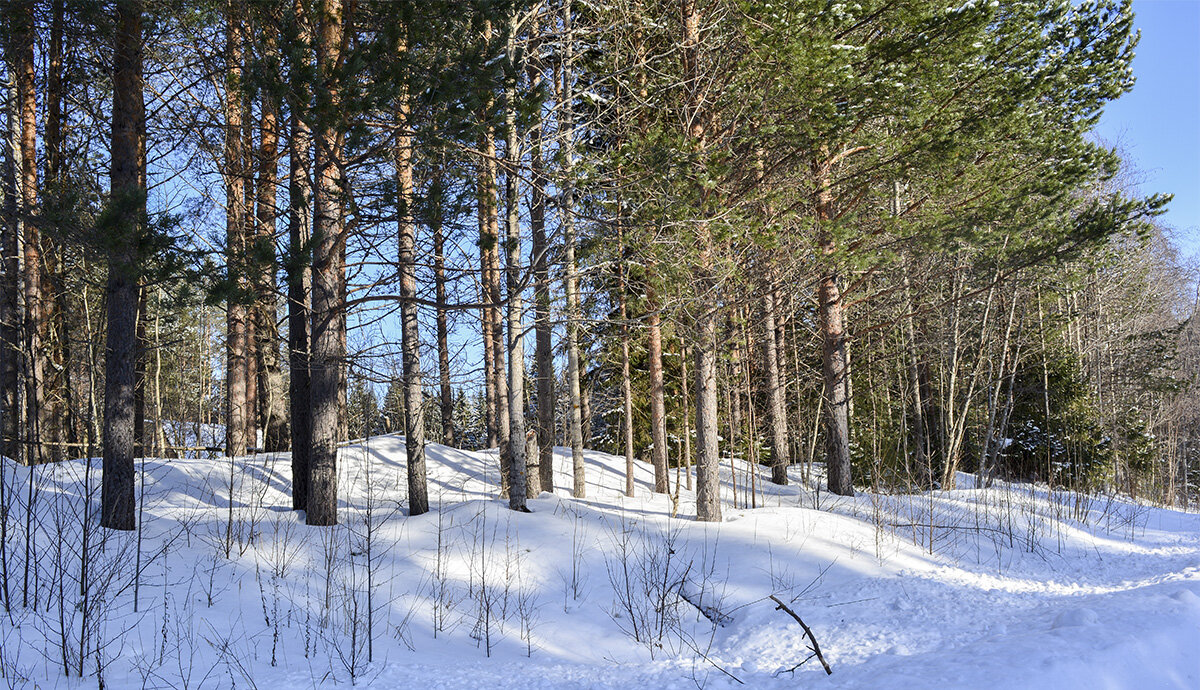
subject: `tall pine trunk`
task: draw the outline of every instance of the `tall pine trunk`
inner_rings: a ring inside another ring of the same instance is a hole
[[[630,340],[628,319],[626,265],[624,251],[623,225],[618,220],[618,257],[617,261],[618,273],[618,303],[620,323],[622,380],[621,384],[623,412],[622,423],[622,431],[624,443],[625,465],[625,496],[634,497],[635,487],[633,474],[634,466],[633,412],[630,355]],[[656,467],[656,485],[657,483],[657,465]]]
[[[721,521],[719,470],[718,394],[716,375],[717,329],[717,307],[712,296],[714,259],[712,238],[706,225],[702,224],[697,228],[700,249],[697,291],[702,297],[696,322],[695,366],[697,455],[697,521]],[[700,15],[695,0],[681,0],[682,35],[684,76],[687,83],[687,105],[690,124],[686,132],[694,151],[703,151],[706,133],[700,107],[699,25]]]
[[[785,394],[779,348],[777,339],[778,303],[775,287],[772,283],[767,289],[764,301],[764,356],[768,390],[768,404],[771,435],[771,454],[772,482],[779,485],[788,484],[787,469],[790,465]]]
[[[145,287],[139,283],[138,288],[135,349],[134,366],[134,433],[135,457],[144,457],[146,452],[145,431],[146,389],[146,371],[145,367],[146,355],[149,349],[146,326],[148,309],[148,296]]]
[[[258,227],[254,204],[256,197],[254,154],[254,133],[257,123],[248,85],[246,89],[239,92],[242,98],[242,159],[238,166],[242,187],[241,196],[246,202],[241,216],[243,223],[241,238],[240,275],[238,281],[238,292],[242,299],[245,331],[244,337],[245,397],[244,406],[247,444],[257,452],[261,447],[259,440],[259,354],[257,329],[258,305],[255,296],[260,278],[256,251]],[[254,46],[248,22],[242,22],[241,27],[243,32],[243,50],[252,51]]]
[[[668,492],[667,442],[664,391],[664,377],[662,357],[661,320],[655,287],[651,284],[647,289],[647,301],[650,311],[647,321],[647,361],[650,384],[651,437],[652,441],[651,457],[655,480],[654,491],[659,494]]]
[[[141,219],[145,205],[145,182],[140,170],[145,148],[144,129],[142,11],[142,0],[120,0],[116,5],[116,32],[114,36],[112,154],[110,184],[114,223],[109,236],[108,278],[106,295],[107,311],[103,451],[101,503],[101,526],[114,529],[131,530],[135,529],[134,476],[134,369],[136,353],[136,324],[138,312],[138,245]]]
[[[307,502],[307,524],[324,526],[337,524],[337,446],[340,435],[340,393],[345,354],[344,328],[345,290],[344,250],[346,238],[344,173],[343,166],[344,131],[340,124],[341,76],[346,48],[342,0],[321,0],[319,4],[317,48],[318,82],[316,97],[317,124],[313,132],[315,174],[313,240],[314,246],[310,373],[312,417],[309,494]]]
[[[545,167],[542,148],[543,122],[538,118],[530,135],[530,164],[531,168],[530,221],[534,283],[535,321],[535,349],[538,457],[536,463],[541,491],[554,492],[553,453],[556,419],[555,368],[553,351],[548,246],[545,224],[546,192]],[[542,80],[542,70],[531,64],[527,70],[531,89],[538,88]]]
[[[573,483],[573,496],[583,499],[586,495],[585,466],[583,456],[583,415],[582,404],[579,341],[579,307],[574,208],[574,142],[572,61],[574,52],[572,26],[572,2],[568,0],[562,5],[565,43],[560,106],[562,111],[563,145],[565,149],[565,166],[562,197],[561,220],[564,237],[564,288],[566,304],[568,372],[567,381],[570,407],[569,420],[569,438],[572,451]]]
[[[524,412],[524,388],[525,376],[523,311],[524,307],[521,291],[522,254],[519,219],[519,176],[521,153],[516,121],[518,69],[517,42],[517,16],[515,12],[510,17],[506,32],[505,124],[506,141],[505,152],[506,240],[505,244],[507,291],[507,328],[506,347],[508,363],[507,401],[509,428],[508,438],[509,492],[509,506],[512,510],[527,511],[526,434]]]
[[[426,480],[426,473],[422,378],[421,371],[416,272],[416,227],[413,215],[414,187],[413,162],[413,139],[411,135],[410,108],[407,89],[401,85],[396,112],[395,168],[397,189],[398,263],[400,281],[402,342],[403,400],[405,423],[406,458],[410,515],[419,515],[429,511]],[[407,59],[407,38],[401,38],[398,50],[401,60]]]
[[[822,360],[823,364],[827,484],[830,492],[840,495],[853,495],[849,438],[849,405],[847,347],[844,325],[844,308],[838,283],[839,277],[836,265],[836,243],[829,229],[822,228],[818,242],[823,263],[817,293],[819,330],[822,342]],[[816,199],[818,221],[827,225],[832,219],[832,193],[830,187],[830,161],[826,159],[813,163],[817,188]]]
[[[36,88],[34,50],[36,32],[33,1],[24,0],[14,18],[14,40],[16,44],[16,70],[20,125],[20,174],[23,261],[25,326],[25,386],[27,411],[24,438],[25,463],[32,465],[45,458],[42,434],[48,424],[44,390],[47,367],[45,343],[48,332],[47,305],[43,295],[40,220],[37,213],[38,195],[36,136]]]
[[[445,259],[444,213],[445,193],[445,172],[442,161],[439,160],[430,195],[431,209],[431,227],[433,247],[436,315],[436,328],[439,380],[439,405],[441,421],[441,443],[453,447],[456,443],[454,424],[454,407],[450,375],[449,332]]]
[[[0,454],[15,461],[20,458],[20,445],[18,441],[19,419],[19,377],[20,337],[18,236],[20,231],[20,186],[18,174],[20,152],[19,139],[20,128],[17,104],[15,71],[11,71],[6,98],[3,173],[3,226],[0,238],[0,416]],[[4,46],[10,57],[13,45],[10,39]],[[8,524],[0,519],[0,524]],[[13,65],[10,58],[7,63]]]
[[[254,412],[248,408],[247,352],[248,348],[248,317],[241,290],[244,280],[245,238],[247,206],[243,147],[244,109],[242,93],[242,81],[245,37],[243,20],[245,8],[238,0],[229,0],[226,7],[226,45],[227,75],[225,87],[224,178],[226,201],[226,262],[232,293],[227,300],[226,327],[227,332],[226,351],[226,454],[230,456],[244,455],[252,441],[249,437],[249,418]]]
[[[482,114],[484,125],[481,131],[480,149],[482,153],[477,180],[481,299],[483,306],[481,316],[484,347],[484,361],[486,396],[487,443],[489,447],[499,447],[501,456],[501,479],[502,491],[506,484],[507,465],[504,440],[508,433],[506,390],[503,386],[504,378],[503,324],[500,312],[501,292],[501,279],[498,253],[499,233],[496,180],[496,150],[494,129],[490,123],[492,99],[487,97]],[[482,29],[482,38],[487,46],[493,37],[491,20],[485,20]]]
[[[43,236],[45,271],[43,277],[43,294],[45,298],[48,342],[45,385],[46,395],[44,403],[46,424],[42,434],[48,439],[51,460],[62,460],[68,443],[77,440],[71,432],[78,414],[71,400],[70,377],[70,331],[67,326],[67,315],[72,313],[68,302],[71,298],[64,289],[66,273],[63,244]],[[61,174],[64,151],[63,131],[64,73],[65,69],[63,37],[66,21],[65,0],[52,0],[48,53],[47,57],[45,139],[46,169],[44,184],[48,197],[58,200],[65,191]]]
[[[309,487],[311,446],[311,400],[309,358],[312,277],[311,260],[312,185],[310,171],[311,137],[308,125],[298,114],[309,107],[309,90],[302,76],[308,61],[303,58],[304,64],[291,64],[289,159],[289,200],[288,214],[289,254],[287,263],[289,388],[293,510],[306,509]],[[299,55],[307,55],[310,38],[305,28],[305,0],[295,0],[293,18]]]
[[[263,449],[268,452],[279,452],[287,449],[288,444],[277,320],[275,250],[276,212],[279,153],[279,103],[277,97],[266,88],[261,97],[260,131],[256,201],[257,232],[253,255],[256,263],[256,299],[254,313],[260,418],[259,422],[263,432]],[[277,29],[272,26],[263,31],[264,59],[269,69],[277,72],[279,56],[274,33]]]

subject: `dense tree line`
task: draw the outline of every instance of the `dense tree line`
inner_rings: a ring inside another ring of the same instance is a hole
[[[1168,198],[1139,196],[1122,185],[1120,156],[1090,135],[1104,105],[1132,87],[1133,18],[1129,1],[936,3],[684,0],[401,2],[326,0],[169,2],[164,0],[25,0],[4,5],[6,79],[0,351],[3,454],[24,463],[103,456],[103,526],[134,529],[134,458],[153,453],[291,451],[293,505],[315,526],[337,523],[337,445],[375,432],[402,431],[407,441],[409,513],[428,511],[424,453],[426,441],[500,448],[501,492],[515,511],[552,486],[552,446],[571,447],[575,497],[586,494],[585,446],[626,456],[630,494],[635,459],[653,464],[656,493],[695,487],[697,519],[720,520],[719,466],[728,461],[739,501],[754,506],[758,481],[788,482],[790,465],[835,493],[953,487],[958,471],[1126,492],[1172,502],[1194,497],[1197,465],[1195,278],[1153,221]]]

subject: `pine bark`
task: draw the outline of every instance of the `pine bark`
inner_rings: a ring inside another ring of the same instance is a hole
[[[697,462],[696,485],[697,521],[721,521],[721,516],[719,472],[719,435],[717,415],[718,397],[716,374],[716,347],[717,320],[712,308],[706,308],[698,319],[698,336],[695,349],[695,367]]]
[[[142,0],[120,0],[116,5],[116,32],[114,38],[112,153],[110,185],[116,218],[115,233],[109,237],[108,278],[106,293],[107,321],[101,508],[101,527],[132,531],[135,527],[134,476],[134,368],[136,353],[136,324],[138,308],[138,272],[137,243],[141,230],[139,225],[145,203],[145,182],[139,170],[145,147],[144,131]]]
[[[42,288],[43,263],[41,256],[42,244],[38,208],[36,93],[34,53],[35,33],[34,2],[26,0],[20,6],[14,19],[14,40],[16,44],[16,70],[20,125],[20,172],[23,265],[25,325],[25,388],[26,396],[25,463],[31,465],[41,461],[45,456],[42,435],[48,425],[47,410],[44,404],[45,375],[47,368],[45,343],[48,333],[47,305]]]
[[[148,310],[148,297],[145,287],[139,284],[138,289],[137,305],[134,368],[134,431],[135,457],[144,457],[146,450],[145,416],[146,408],[146,355],[149,350],[146,325]]]
[[[20,446],[18,436],[20,410],[19,391],[20,329],[18,236],[20,232],[20,186],[18,175],[20,152],[20,133],[15,71],[10,68],[9,90],[6,96],[3,173],[3,233],[0,237],[0,322],[0,436],[0,454],[14,461],[20,458]],[[11,54],[13,44],[11,40],[6,42],[6,53]],[[6,63],[13,65],[10,58]]]
[[[445,191],[444,170],[440,161],[434,183],[437,192],[431,195],[434,206],[431,210],[432,216],[431,227],[434,258],[434,269],[436,316],[436,332],[438,356],[439,386],[439,405],[441,421],[441,444],[449,446],[457,445],[454,424],[454,407],[450,374],[449,333],[445,260],[444,246],[445,242],[442,207]]]
[[[514,12],[510,17],[506,33],[507,71],[505,89],[505,107],[506,239],[505,248],[508,298],[506,347],[508,363],[507,401],[509,428],[508,434],[509,494],[509,507],[513,510],[527,512],[527,491],[526,438],[524,408],[525,392],[523,305],[521,290],[522,255],[519,219],[519,173],[521,153],[516,121],[518,69],[516,51],[517,16]]]
[[[249,435],[249,418],[252,412],[247,405],[248,390],[247,369],[248,316],[241,292],[244,280],[245,237],[247,205],[245,194],[243,136],[244,105],[241,93],[244,55],[244,8],[239,0],[229,0],[226,6],[226,45],[227,77],[225,86],[224,179],[226,202],[226,261],[232,293],[227,302],[226,325],[227,336],[226,349],[226,455],[231,456],[245,455],[251,442]]]
[[[275,236],[279,154],[279,102],[274,94],[264,90],[261,100],[261,106],[256,205],[257,233],[253,255],[256,263],[254,323],[257,361],[259,424],[263,431],[263,449],[268,452],[281,452],[288,448],[288,435],[279,347],[277,320],[275,250]],[[278,51],[274,34],[276,27],[270,26],[263,31],[264,59],[271,69],[277,69]]]
[[[416,227],[413,214],[414,190],[413,157],[413,139],[411,135],[410,110],[407,89],[401,85],[396,114],[397,135],[395,146],[396,181],[398,198],[397,211],[401,308],[403,389],[403,404],[405,415],[406,462],[409,497],[409,515],[419,515],[429,511],[429,505],[426,481],[425,439],[423,405],[423,388],[421,371],[416,272]],[[403,61],[407,56],[407,41],[402,38],[397,51]]]
[[[308,125],[298,114],[309,107],[309,89],[300,75],[306,66],[293,64],[290,95],[289,178],[289,207],[288,212],[289,254],[287,268],[288,308],[289,391],[293,510],[306,509],[309,487],[312,424],[309,355],[312,280],[311,265],[312,182],[310,169],[311,137]],[[305,0],[295,0],[293,16],[295,22],[297,42],[303,47],[311,41],[305,26]]]
[[[783,384],[778,343],[776,337],[778,313],[777,294],[772,284],[766,292],[764,310],[764,356],[768,390],[769,421],[771,430],[771,454],[772,482],[779,485],[788,484],[787,469],[790,464],[785,393]]]
[[[504,352],[502,342],[503,328],[500,310],[501,294],[501,281],[499,259],[499,225],[497,204],[495,132],[489,121],[493,102],[488,97],[482,116],[485,122],[481,132],[480,149],[482,155],[479,165],[477,183],[481,295],[484,306],[481,311],[482,330],[484,345],[487,435],[488,446],[500,448],[502,492],[507,479],[507,469],[504,439],[507,434],[507,394],[504,385]],[[484,20],[482,38],[485,43],[490,43],[493,31],[490,20]]]
[[[838,283],[839,277],[836,265],[836,243],[829,229],[822,229],[818,241],[823,264],[817,293],[819,329],[822,341],[824,391],[826,462],[828,491],[840,495],[853,495],[849,438],[849,400],[847,378],[847,348],[844,321],[844,308]],[[828,158],[813,163],[817,187],[816,202],[818,221],[826,225],[832,218],[829,162]]]
[[[628,317],[626,267],[624,252],[623,226],[618,224],[618,303],[620,323],[622,380],[622,402],[623,408],[622,429],[625,459],[625,496],[633,497],[635,491],[634,468],[633,412],[630,355],[630,339]]]
[[[686,346],[681,348],[680,356],[681,364],[682,413],[683,439],[682,458],[678,459],[684,470],[687,491],[693,490],[691,440],[692,432],[689,413],[690,407],[688,362],[688,352]]]
[[[242,99],[242,137],[241,152],[243,157],[238,166],[242,188],[241,197],[245,203],[241,217],[244,225],[241,232],[240,275],[238,279],[238,293],[242,302],[245,329],[243,362],[245,369],[245,414],[246,436],[249,453],[262,450],[259,435],[259,387],[258,308],[256,296],[260,268],[256,255],[258,224],[254,206],[256,197],[254,154],[254,133],[257,123],[250,95],[247,90],[240,90]],[[254,47],[248,23],[243,21],[243,49],[250,52]]]
[[[647,301],[650,311],[647,320],[647,362],[650,384],[651,437],[652,441],[651,458],[655,480],[654,492],[659,493],[668,493],[668,483],[666,421],[664,393],[664,378],[662,358],[661,320],[656,292],[651,285],[647,290]]]
[[[569,422],[569,435],[572,452],[573,496],[582,499],[586,496],[585,465],[583,455],[583,432],[579,340],[579,308],[574,207],[574,157],[573,144],[574,132],[571,64],[573,59],[572,2],[567,0],[563,6],[565,44],[561,99],[564,143],[566,150],[566,168],[563,184],[561,221],[564,237],[564,288],[566,305],[568,372],[567,378],[570,409]]]
[[[712,239],[707,227],[702,224],[697,228],[700,244],[697,292],[703,296],[696,322],[697,343],[695,347],[697,462],[697,521],[721,521],[719,472],[718,393],[716,375],[717,329],[717,309],[711,298],[713,282],[713,252]],[[682,37],[684,74],[688,90],[687,105],[690,124],[686,132],[696,152],[703,150],[706,133],[700,107],[699,25],[700,15],[695,0],[681,0]]]
[[[537,469],[541,491],[554,492],[553,463],[553,448],[555,440],[556,418],[555,364],[553,352],[548,245],[545,225],[546,193],[545,167],[542,150],[543,123],[538,119],[530,136],[531,145],[530,158],[531,173],[530,214],[534,284],[535,322],[535,351],[537,410]],[[541,71],[531,65],[528,70],[531,89],[541,83]]]
[[[68,301],[70,297],[63,288],[65,284],[64,244],[43,236],[45,271],[43,275],[43,294],[45,298],[48,342],[45,387],[45,426],[43,433],[50,443],[50,458],[54,461],[64,459],[65,443],[78,441],[72,431],[79,415],[75,405],[71,405],[70,340],[66,319],[71,312]],[[47,65],[45,136],[46,170],[44,185],[48,195],[60,196],[64,190],[61,173],[64,154],[63,129],[64,73],[65,67],[63,38],[66,21],[65,0],[52,0]]]
[[[337,524],[337,445],[341,430],[340,417],[341,372],[345,359],[344,320],[343,316],[345,281],[344,248],[346,237],[343,159],[344,131],[339,125],[341,94],[340,72],[344,66],[346,43],[342,0],[320,0],[317,54],[319,81],[316,94],[318,119],[313,133],[315,174],[313,239],[314,245],[310,372],[312,418],[309,492],[306,518],[307,524],[325,526]]]

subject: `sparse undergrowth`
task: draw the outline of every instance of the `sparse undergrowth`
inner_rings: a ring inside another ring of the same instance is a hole
[[[311,528],[286,506],[286,457],[260,455],[228,460],[147,461],[142,532],[114,533],[94,527],[98,483],[87,462],[71,462],[7,472],[7,496],[36,496],[30,529],[12,519],[4,553],[9,612],[0,625],[0,687],[65,687],[81,676],[110,687],[178,688],[360,685],[389,688],[400,675],[415,674],[435,686],[546,684],[626,685],[639,679],[677,679],[706,686],[786,684],[799,674],[823,674],[804,631],[775,606],[778,600],[805,620],[839,680],[864,688],[884,674],[901,673],[947,644],[967,648],[997,634],[1000,646],[1022,643],[1053,611],[1097,608],[1090,600],[1107,595],[1117,601],[1175,582],[1182,616],[1200,587],[1198,518],[1112,495],[1084,497],[1039,486],[996,483],[990,489],[835,498],[808,490],[797,467],[792,487],[760,486],[759,509],[730,510],[723,525],[697,523],[675,510],[671,497],[650,494],[651,469],[639,465],[637,496],[623,498],[623,459],[589,452],[593,478],[589,501],[542,494],[530,515],[511,512],[492,493],[494,454],[430,447],[434,511],[422,517],[406,516],[402,439],[385,436],[343,451],[341,525]],[[569,451],[558,455],[560,481],[569,477]],[[1108,630],[1084,629],[1107,641]],[[731,505],[733,484],[723,485]]]

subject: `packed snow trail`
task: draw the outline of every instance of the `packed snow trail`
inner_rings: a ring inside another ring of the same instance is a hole
[[[1199,688],[1200,676],[1200,516],[1116,499],[1092,499],[1020,484],[899,496],[832,497],[800,487],[801,469],[793,467],[789,488],[754,480],[756,509],[747,509],[745,464],[737,462],[737,510],[728,460],[723,467],[725,523],[695,523],[691,493],[682,489],[676,518],[670,497],[652,494],[653,469],[637,462],[637,494],[624,497],[624,458],[588,451],[588,500],[570,498],[570,450],[556,449],[556,492],[530,500],[531,514],[512,513],[499,498],[496,454],[428,446],[430,514],[406,517],[403,437],[385,435],[342,450],[339,466],[341,526],[311,529],[289,507],[290,463],[286,454],[227,459],[147,460],[142,554],[133,535],[90,532],[85,599],[78,586],[85,517],[94,521],[100,474],[82,461],[35,468],[35,610],[22,604],[24,510],[31,470],[8,464],[5,495],[20,502],[9,514],[8,551],[11,615],[0,622],[0,687],[78,687],[79,648],[90,688],[100,667],[108,687],[331,687],[530,688],[725,687],[941,688]],[[801,627],[769,601],[774,593],[812,628],[834,673],[827,676],[810,652]],[[142,565],[133,614],[135,566]]]

